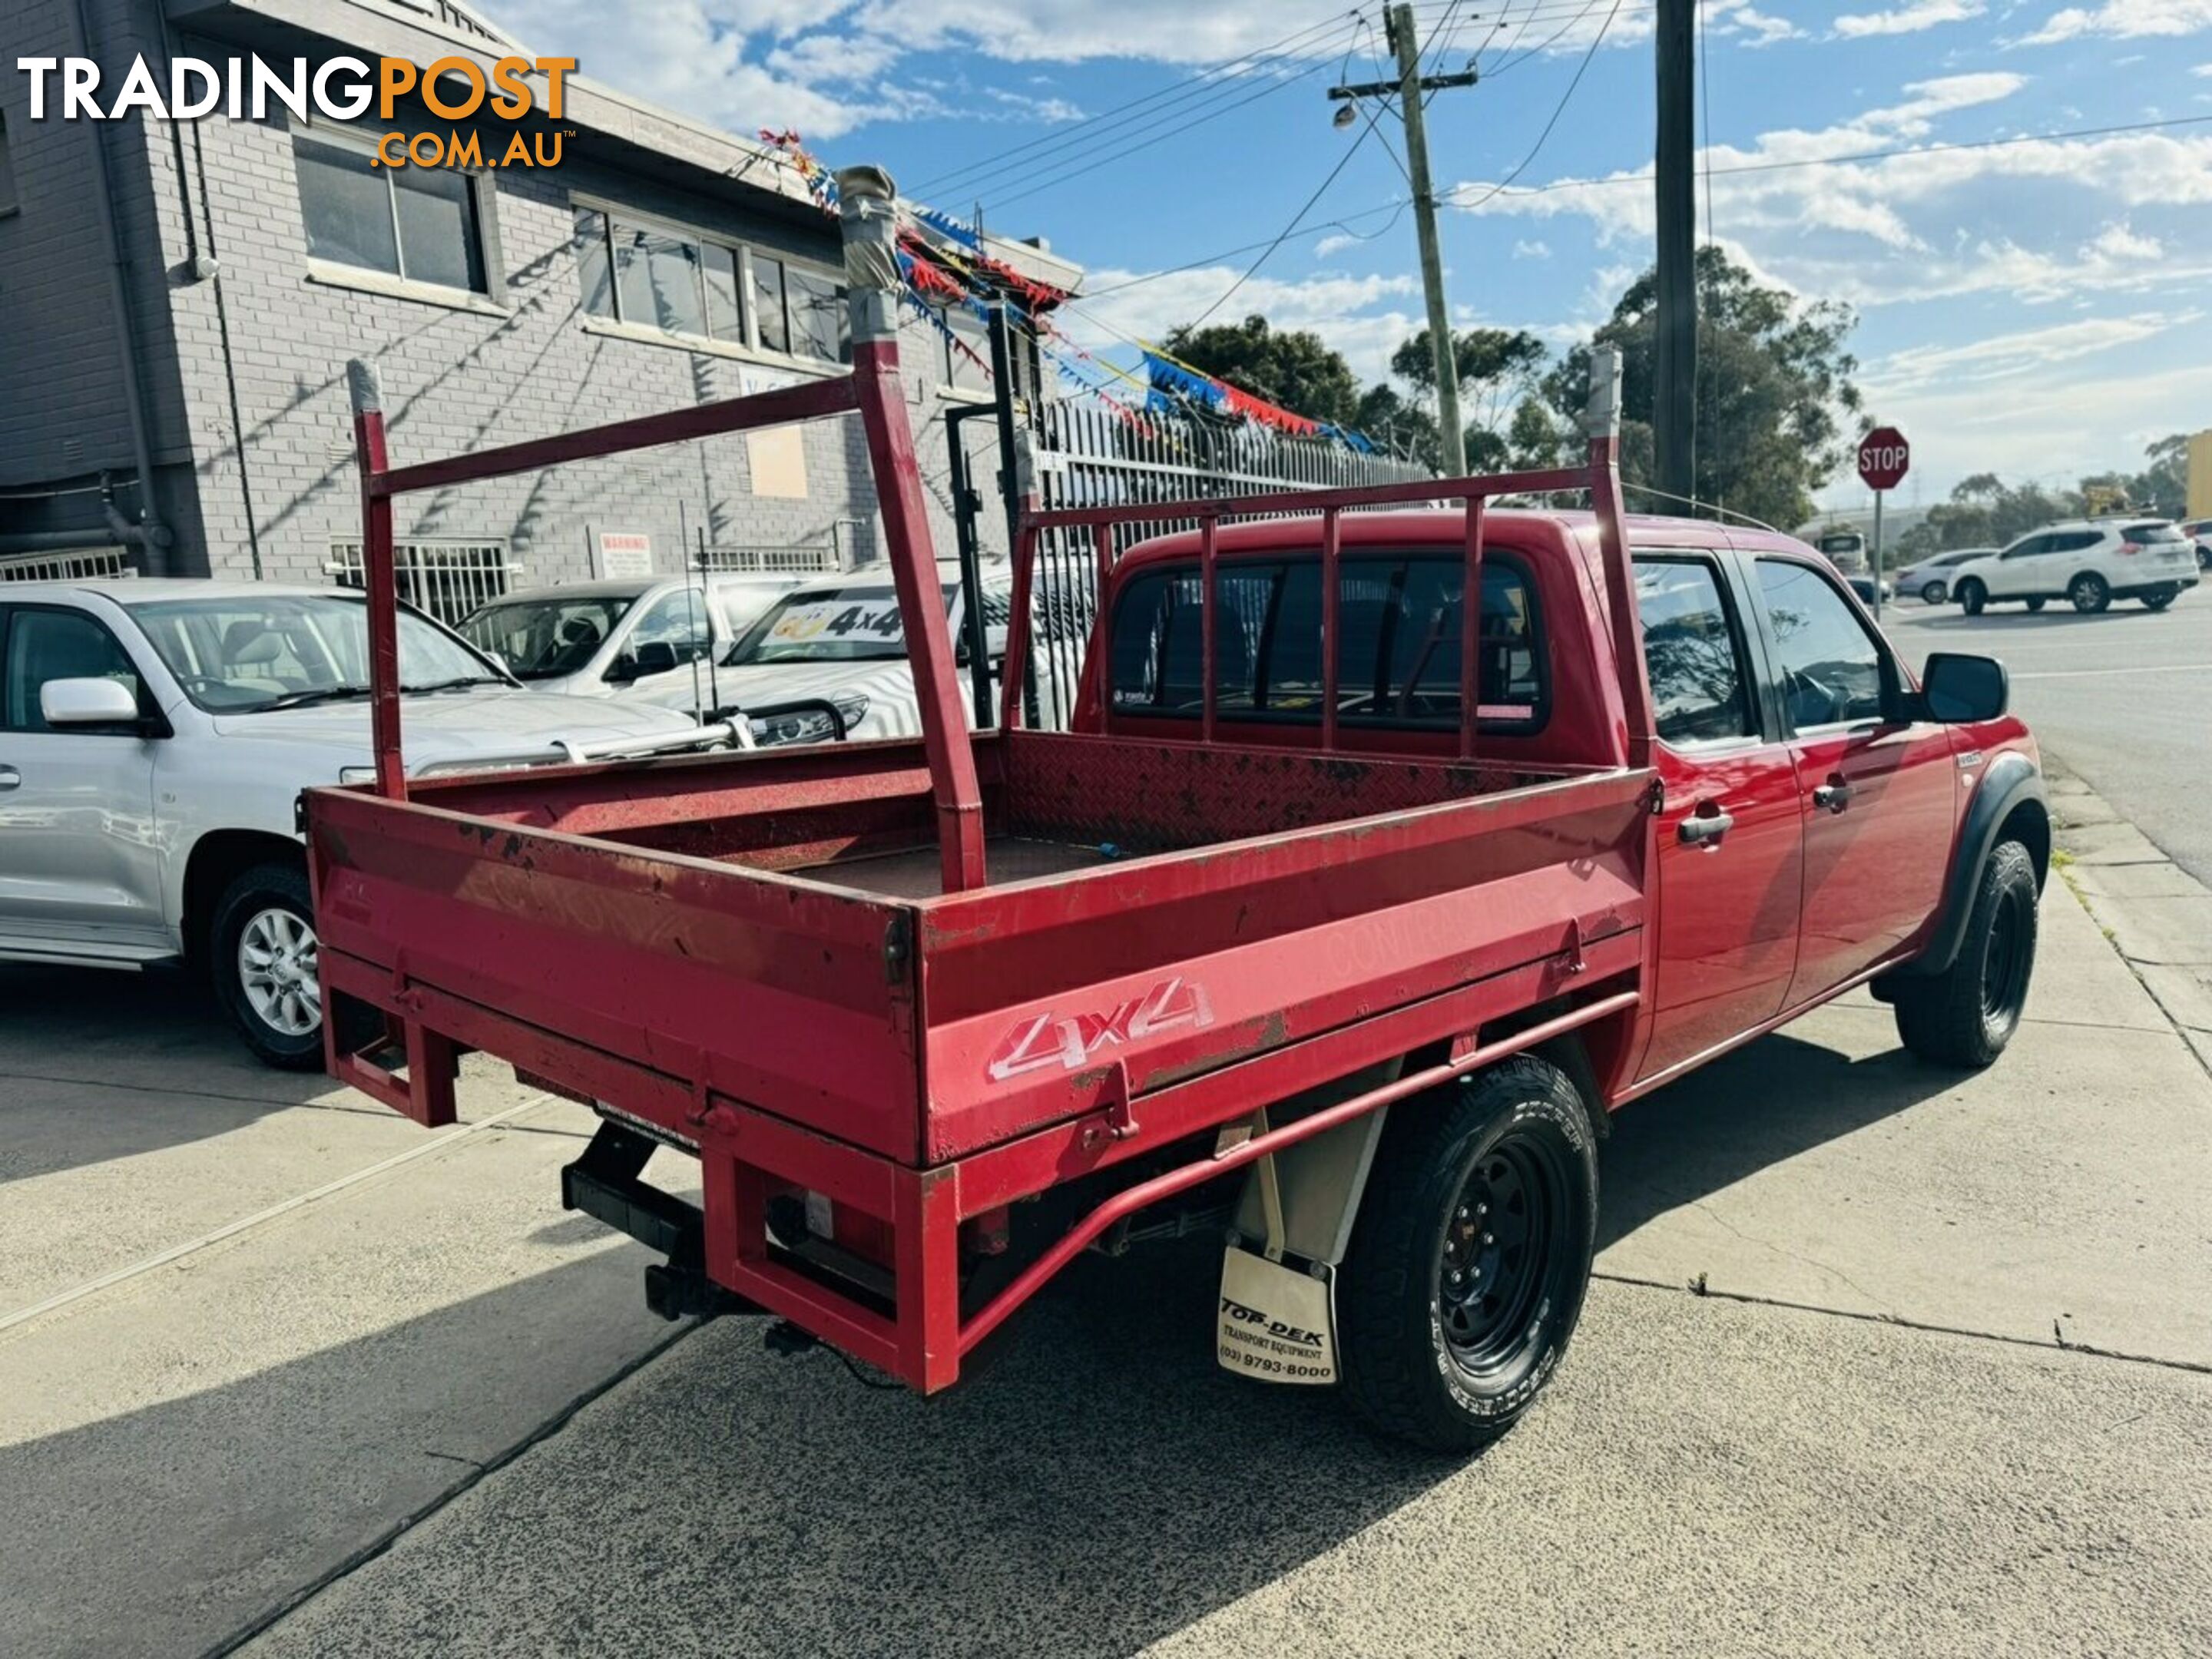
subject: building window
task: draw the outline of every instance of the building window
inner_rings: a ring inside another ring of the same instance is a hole
[[[586,314],[681,337],[707,339],[826,362],[850,361],[849,329],[843,289],[832,276],[797,267],[768,253],[722,242],[675,227],[591,207],[579,207],[574,218],[581,306]]]
[[[18,211],[19,203],[4,114],[0,114],[0,216]]]
[[[455,538],[398,541],[394,546],[395,586],[399,599],[454,628],[479,607],[507,593],[520,566],[512,562],[506,540],[488,538],[480,539]],[[366,586],[365,555],[360,542],[342,540],[331,543],[331,558],[324,569],[339,586],[359,589]]]
[[[479,294],[489,293],[475,179],[465,173],[443,167],[375,166],[373,149],[346,140],[298,132],[294,137],[295,173],[310,258],[404,279]]]

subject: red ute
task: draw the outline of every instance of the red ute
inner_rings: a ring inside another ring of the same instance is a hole
[[[399,493],[775,422],[856,411],[867,432],[925,713],[924,740],[720,753],[410,782],[400,760],[396,699],[380,705],[380,785],[306,796],[325,992],[381,1010],[391,1039],[331,1068],[425,1123],[451,1121],[454,1056],[483,1048],[604,1117],[562,1196],[664,1254],[647,1287],[663,1312],[768,1311],[784,1344],[819,1339],[932,1391],[1074,1254],[1204,1228],[1228,1233],[1215,1341],[1224,1366],[1268,1381],[1338,1385],[1374,1425],[1436,1447],[1466,1449],[1509,1427],[1552,1375],[1576,1323],[1595,1234],[1595,1146],[1611,1109],[1832,996],[1869,980],[1915,1053],[1946,1064],[1987,1064],[2010,1037],[2027,987],[2049,835],[2034,748],[1991,660],[1939,655],[1916,680],[1819,556],[1787,538],[1619,513],[1611,381],[1601,362],[1587,468],[1358,490],[1030,513],[1024,521],[999,730],[965,730],[881,293],[857,289],[853,377],[392,471],[368,385],[361,419],[373,610],[389,640],[391,500]],[[1032,634],[1061,645],[1078,618],[1089,633],[1075,731],[1022,729]],[[890,270],[887,180],[852,173],[842,193],[854,271]],[[694,1206],[641,1180],[656,1146],[699,1158],[704,1201]],[[1488,502],[1581,489],[1593,512],[1513,511]],[[1065,603],[1075,569],[1096,577],[1097,605]],[[1200,527],[1120,550],[1140,526]]]

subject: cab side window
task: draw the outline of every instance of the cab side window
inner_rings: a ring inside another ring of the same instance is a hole
[[[18,610],[9,617],[4,659],[4,695],[0,695],[0,726],[20,732],[51,732],[42,713],[40,693],[49,681],[62,679],[106,678],[125,685],[144,707],[145,695],[136,666],[108,629],[96,619],[72,611],[58,610]]]
[[[1884,659],[1881,647],[1835,586],[1811,567],[1763,557],[1757,562],[1759,585],[1776,651],[1776,666],[1790,723],[1795,729],[1880,720],[1884,709]]]
[[[1758,733],[1742,640],[1715,566],[1705,560],[1639,558],[1635,562],[1638,609],[1658,737],[1675,748],[1738,739]]]

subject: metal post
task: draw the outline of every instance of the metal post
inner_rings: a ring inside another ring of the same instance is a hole
[[[1869,565],[1872,580],[1871,609],[1878,623],[1882,612],[1883,535],[1882,514],[1886,491],[1877,489],[1874,493],[1874,511]]]
[[[1460,757],[1472,760],[1475,756],[1480,686],[1480,670],[1481,593],[1485,501],[1480,497],[1464,501],[1464,561],[1462,633]]]
[[[975,757],[958,694],[955,657],[931,545],[927,508],[898,374],[896,295],[901,282],[896,243],[896,189],[889,175],[875,167],[843,168],[836,174],[853,340],[854,391],[878,491],[891,572],[902,613],[939,822],[942,883],[947,893],[981,887],[986,880],[982,811]]]
[[[971,469],[963,438],[963,417],[980,412],[972,407],[949,408],[944,417],[947,441],[949,485],[953,501],[956,547],[963,591],[963,634],[970,664],[970,702],[975,728],[981,730],[993,724],[994,712],[988,663],[988,632],[981,605],[980,545],[975,516],[980,500],[971,481]]]
[[[1322,749],[1331,752],[1337,747],[1340,691],[1338,643],[1340,623],[1340,510],[1334,506],[1323,510],[1320,558],[1322,623]]]
[[[1411,4],[1401,3],[1389,8],[1387,26],[1401,77],[1399,91],[1430,332],[1435,354],[1442,459],[1446,476],[1464,477],[1467,468],[1460,410],[1455,356],[1443,285],[1425,124],[1419,43]]]
[[[374,365],[356,358],[347,366],[363,509],[363,554],[374,757],[378,793],[392,800],[405,800],[406,790],[401,726],[392,501],[379,486],[388,467],[380,382]]]
[[[1658,0],[1656,37],[1657,120],[1655,178],[1657,252],[1654,422],[1656,488],[1686,501],[1695,496],[1697,308],[1695,285],[1694,82],[1694,0]]]
[[[1209,744],[1214,741],[1218,665],[1216,644],[1218,592],[1217,514],[1210,510],[1200,520],[1201,739]]]

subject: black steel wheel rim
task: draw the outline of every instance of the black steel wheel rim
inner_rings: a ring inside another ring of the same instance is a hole
[[[2017,1017],[2024,995],[2029,964],[2027,903],[2025,895],[2014,888],[2002,893],[1994,913],[1984,955],[1982,984],[1982,1009],[1984,1019],[1994,1025],[2006,1025]]]
[[[1506,1371],[1529,1350],[1538,1333],[1533,1327],[1561,1258],[1559,1239],[1566,1207],[1567,1173],[1557,1149],[1532,1133],[1519,1133],[1504,1135],[1478,1155],[1445,1221],[1436,1282],[1438,1315],[1446,1349],[1460,1369],[1477,1380]]]

